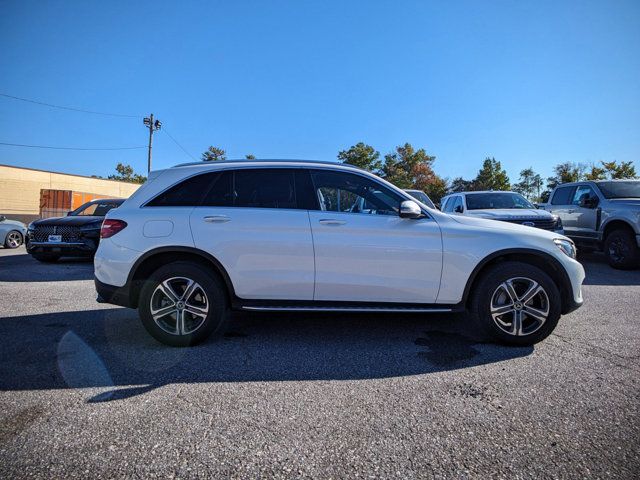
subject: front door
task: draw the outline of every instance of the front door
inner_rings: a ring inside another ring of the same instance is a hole
[[[314,242],[316,271],[314,300],[325,301],[396,302],[409,303],[435,303],[439,288],[442,263],[442,246],[440,229],[432,218],[404,219],[398,216],[399,203],[405,199],[389,188],[363,175],[318,169],[311,172],[320,210],[310,211],[309,215]]]

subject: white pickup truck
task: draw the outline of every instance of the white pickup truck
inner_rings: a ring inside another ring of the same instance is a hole
[[[580,248],[604,250],[611,267],[622,269],[638,268],[640,264],[640,180],[611,180],[609,181],[585,181],[563,184],[556,187],[550,195],[549,202],[538,206],[560,217],[564,227],[565,235],[571,238]]]

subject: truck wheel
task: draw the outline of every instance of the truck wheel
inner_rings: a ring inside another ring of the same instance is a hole
[[[172,346],[184,347],[197,344],[207,339],[210,335],[222,333],[228,316],[228,303],[225,286],[219,278],[206,269],[192,262],[174,262],[157,269],[145,283],[141,291],[138,309],[143,325],[154,338],[162,343]]]
[[[492,267],[475,282],[470,305],[470,313],[476,327],[476,332],[483,338],[488,338],[505,344],[523,346],[532,345],[546,338],[555,329],[561,314],[561,298],[559,290],[554,281],[542,270],[529,264],[517,262],[505,262]]]
[[[640,262],[640,255],[635,236],[629,231],[625,229],[617,229],[610,233],[606,238],[604,244],[604,250],[611,267],[618,269],[632,269],[637,267]]]

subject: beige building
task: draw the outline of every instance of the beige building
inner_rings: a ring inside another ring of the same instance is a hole
[[[40,199],[41,189],[68,190],[108,196],[115,198],[128,198],[140,185],[125,182],[40,170],[10,166],[0,164],[0,213],[9,218],[29,222],[40,217]]]

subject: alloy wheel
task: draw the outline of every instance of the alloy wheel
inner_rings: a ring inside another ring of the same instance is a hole
[[[15,248],[19,247],[22,243],[22,237],[20,233],[19,232],[11,231],[7,236],[7,243],[10,248]]]
[[[208,298],[202,286],[193,280],[185,277],[173,277],[163,281],[157,285],[150,299],[150,312],[155,323],[166,332],[173,335],[185,335],[193,333],[200,328],[205,321],[210,307]]]
[[[510,335],[519,336],[529,335],[539,330],[548,318],[550,310],[549,298],[545,290],[537,281],[524,277],[514,277],[503,282],[496,288],[491,298],[490,311],[494,322],[501,330]]]

